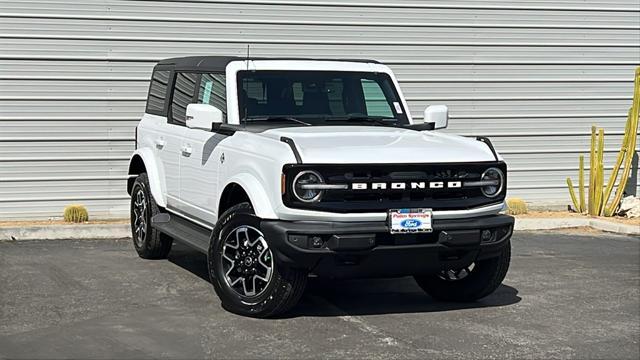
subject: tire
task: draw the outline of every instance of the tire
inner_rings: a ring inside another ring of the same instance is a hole
[[[487,296],[494,292],[500,285],[504,279],[509,268],[511,249],[510,242],[507,243],[499,256],[474,263],[472,270],[466,270],[466,276],[463,278],[458,278],[454,275],[462,274],[465,269],[456,271],[444,271],[438,274],[422,276],[414,276],[417,283],[425,292],[437,300],[459,302],[472,302]]]
[[[132,188],[131,195],[130,213],[133,244],[139,256],[145,259],[163,259],[167,257],[171,249],[172,244],[172,240],[169,236],[162,234],[151,226],[151,218],[161,212],[149,190],[149,185],[147,173],[141,173],[135,180]]]
[[[234,206],[222,214],[212,233],[208,255],[209,276],[224,309],[240,315],[259,318],[273,317],[285,313],[296,305],[304,291],[307,280],[307,271],[291,268],[278,263],[274,257],[269,246],[260,229],[260,219],[256,217],[250,204],[245,202]]]

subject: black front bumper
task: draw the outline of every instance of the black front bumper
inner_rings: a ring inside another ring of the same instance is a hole
[[[380,277],[413,275],[435,273],[443,269],[462,268],[476,261],[497,256],[512,236],[514,218],[505,214],[467,219],[445,220],[433,220],[433,233],[411,234],[390,234],[387,222],[329,222],[262,220],[261,228],[272,248],[278,261],[293,267],[306,269],[320,276],[344,278],[349,277]]]

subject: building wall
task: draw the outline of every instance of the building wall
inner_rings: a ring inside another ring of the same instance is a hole
[[[189,55],[245,55],[248,42],[254,56],[292,56],[373,58],[388,63],[397,74],[414,117],[420,117],[426,105],[444,103],[450,107],[450,131],[468,135],[489,135],[510,166],[510,196],[519,196],[536,205],[565,205],[569,203],[564,177],[577,174],[578,154],[587,153],[591,123],[605,127],[607,170],[616,156],[631,101],[634,69],[640,62],[640,6],[637,0],[588,1],[568,0],[455,1],[333,0],[142,1],[2,0],[0,4],[0,219],[58,216],[66,203],[84,203],[96,217],[126,217],[128,200],[125,188],[127,159],[133,148],[134,128],[143,110],[152,64],[162,58]]]

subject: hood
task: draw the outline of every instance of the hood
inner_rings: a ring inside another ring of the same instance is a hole
[[[495,161],[495,157],[487,145],[475,139],[441,133],[436,131],[419,131],[387,127],[373,126],[314,126],[312,127],[291,127],[268,130],[260,134],[280,141],[280,137],[287,137],[293,140],[303,162],[316,164],[325,163],[422,163]]]

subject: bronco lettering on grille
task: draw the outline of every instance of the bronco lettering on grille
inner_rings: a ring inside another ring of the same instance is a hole
[[[450,189],[455,188],[462,188],[464,184],[460,181],[450,181],[446,182],[442,181],[436,181],[434,182],[412,182],[408,183],[402,182],[395,182],[387,183],[383,182],[367,183],[352,183],[350,187],[353,190],[385,190],[389,189],[394,190],[403,190],[408,188],[413,190],[420,189],[426,189],[427,187],[430,189],[441,189],[446,188]]]

